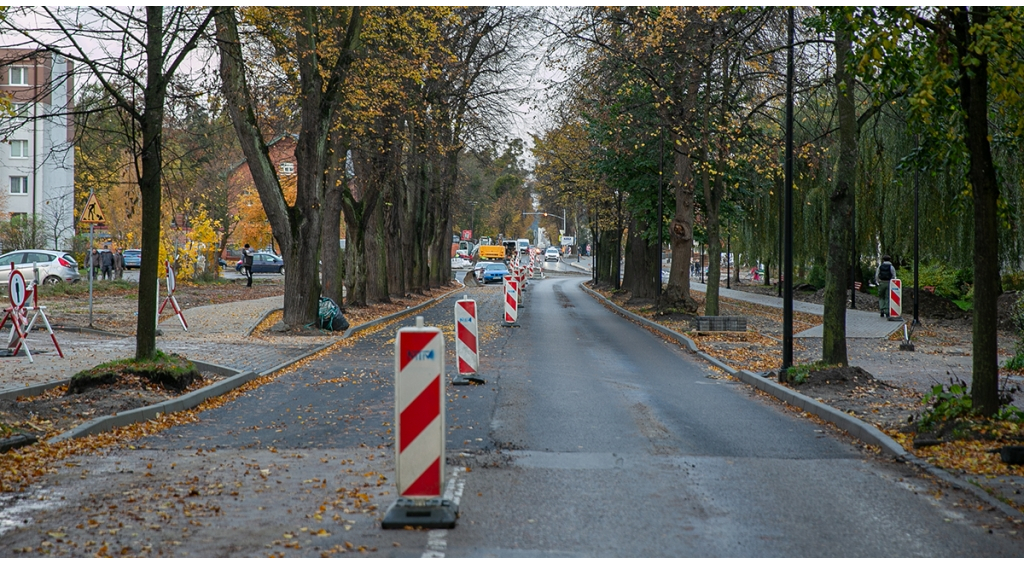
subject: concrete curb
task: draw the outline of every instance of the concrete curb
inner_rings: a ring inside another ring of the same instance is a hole
[[[257,319],[254,323],[243,332],[243,337],[250,337],[257,327],[268,317],[273,313],[277,311],[283,311],[283,308],[270,308],[272,309],[265,310]]]
[[[50,389],[66,384],[70,383],[70,378],[56,381],[33,385],[20,388],[11,388],[0,391],[0,399],[16,399],[19,397],[31,397],[42,394]]]
[[[386,324],[398,318],[412,314],[431,306],[450,296],[451,294],[465,289],[465,287],[458,289],[454,289],[440,296],[436,297],[416,306],[377,319],[357,326],[351,327],[344,332],[341,339],[347,339],[356,333],[373,327],[377,325]]]
[[[207,399],[221,395],[242,385],[258,377],[256,373],[249,371],[240,372],[230,368],[198,361],[193,361],[201,371],[208,371],[231,376],[200,389],[166,401],[109,416],[100,417],[72,429],[47,441],[51,445],[67,440],[108,431],[112,428],[155,419],[160,414],[172,413],[193,408]]]
[[[782,385],[744,370],[737,370],[699,350],[693,341],[684,335],[623,309],[581,282],[580,287],[586,292],[620,315],[656,331],[676,341],[703,359],[720,368],[744,383],[771,395],[777,399],[803,410],[831,423],[864,443],[879,447],[882,452],[892,457],[915,465],[933,476],[950,484],[955,488],[968,491],[1010,517],[1017,519],[1024,518],[1024,513],[999,500],[980,487],[929,463],[908,452],[900,445],[876,427],[848,414],[842,412]]]

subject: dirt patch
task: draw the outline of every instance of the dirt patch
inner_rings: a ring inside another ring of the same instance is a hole
[[[7,426],[42,436],[55,436],[96,418],[159,403],[200,388],[224,378],[213,372],[201,372],[200,377],[187,388],[179,392],[165,388],[142,377],[131,375],[126,375],[113,382],[94,387],[84,392],[68,395],[68,385],[58,386],[40,395],[13,399],[0,399],[0,418]]]
[[[867,421],[882,429],[904,429],[917,415],[922,409],[921,394],[911,390],[902,389],[875,378],[861,367],[835,367],[810,371],[802,383],[785,384],[803,394],[845,412]]]

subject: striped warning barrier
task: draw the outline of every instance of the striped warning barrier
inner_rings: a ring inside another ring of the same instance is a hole
[[[504,314],[502,324],[504,326],[517,326],[518,309],[519,301],[518,282],[514,276],[510,274],[504,277]]]
[[[398,331],[395,344],[396,450],[396,470],[399,495],[405,497],[437,497],[441,496],[444,471],[444,412],[442,376],[444,372],[444,340],[441,330],[435,327],[422,327],[422,318],[417,318],[417,326],[403,328]]]
[[[897,318],[901,317],[901,280],[897,279],[891,279],[889,282],[889,318]]]
[[[456,344],[458,371],[459,376],[474,374],[478,371],[479,362],[478,339],[478,328],[476,302],[465,296],[460,300],[456,301],[455,308]]]
[[[395,341],[395,416],[396,480],[399,496],[389,509],[382,521],[382,529],[395,529],[411,526],[435,528],[454,528],[458,510],[451,500],[442,498],[443,481],[445,474],[445,456],[444,359],[444,338],[441,330],[435,327],[424,327],[423,317],[416,317],[416,327],[406,327],[398,330]]]

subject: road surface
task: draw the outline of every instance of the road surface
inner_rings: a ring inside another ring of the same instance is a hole
[[[478,300],[481,322],[481,372],[486,385],[447,388],[449,495],[459,497],[461,514],[454,530],[381,530],[380,519],[394,497],[393,388],[394,325],[315,359],[219,407],[202,413],[199,421],[174,427],[106,454],[77,457],[30,491],[0,499],[0,556],[18,556],[25,547],[65,556],[102,554],[158,556],[298,556],[341,555],[487,557],[581,556],[586,557],[921,557],[1016,556],[1024,553],[1020,532],[964,494],[942,488],[907,466],[876,457],[833,430],[727,379],[690,354],[608,311],[578,288],[583,277],[554,274],[529,286],[517,328],[499,328],[500,286],[468,288],[421,315],[446,332],[450,378],[453,300],[465,293]]]

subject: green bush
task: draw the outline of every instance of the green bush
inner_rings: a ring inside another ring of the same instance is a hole
[[[1004,273],[1001,278],[1003,292],[1024,290],[1024,271],[1016,271],[1014,272]]]
[[[816,263],[812,265],[807,279],[809,284],[817,289],[825,288],[825,279],[826,277],[825,266],[819,263]]]
[[[919,283],[921,287],[929,286],[934,287],[936,294],[951,300],[971,300],[967,295],[971,292],[973,281],[973,275],[971,269],[954,269],[942,264],[922,264],[919,269]],[[912,268],[909,275],[901,274],[902,279],[912,279]]]
[[[920,431],[932,431],[936,426],[954,422],[968,418],[973,415],[972,400],[968,392],[966,383],[962,381],[952,381],[949,386],[940,384],[933,386],[923,399],[922,403],[930,404],[917,424]]]

